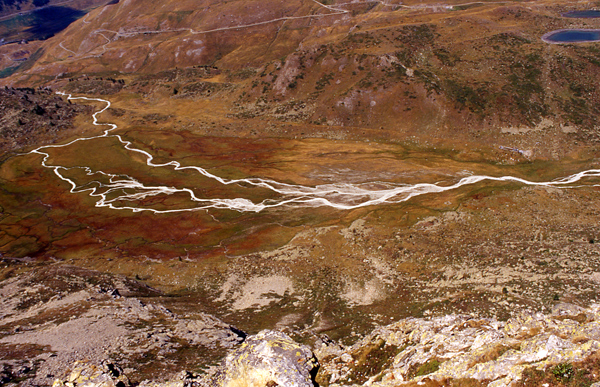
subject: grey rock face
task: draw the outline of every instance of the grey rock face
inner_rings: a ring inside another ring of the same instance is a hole
[[[154,297],[162,293],[135,280],[66,265],[57,265],[42,269],[37,269],[0,281],[0,352],[0,385],[19,382],[21,386],[50,386],[56,380],[79,385],[83,380],[68,381],[65,371],[82,368],[83,375],[95,380],[96,385],[108,385],[110,378],[102,371],[105,360],[117,364],[129,375],[143,360],[152,362],[146,369],[165,378],[173,378],[172,364],[195,364],[195,369],[201,369],[214,364],[225,356],[228,349],[239,346],[246,334],[215,317],[201,312],[173,313]],[[72,367],[74,361],[84,361],[87,366],[83,368],[83,363]],[[136,379],[147,379],[146,375],[134,374]],[[149,297],[144,303],[138,297]]]
[[[350,347],[340,348],[323,343],[321,348],[315,349],[316,356],[322,360],[321,379],[328,381],[331,387],[365,386],[374,387],[395,387],[425,383],[425,379],[439,381],[466,378],[489,382],[488,387],[508,387],[522,378],[524,370],[528,368],[547,370],[558,364],[579,362],[600,351],[600,305],[592,305],[588,308],[563,303],[556,306],[550,315],[535,313],[516,316],[505,322],[462,315],[451,315],[433,318],[409,318],[374,330],[372,334]],[[369,374],[361,374],[362,358],[368,357],[375,347],[388,358],[379,368],[371,370]],[[427,370],[416,376],[415,369]]]
[[[105,361],[99,366],[87,362],[77,361],[73,364],[70,374],[65,381],[58,379],[53,383],[52,387],[125,387],[130,385],[129,381],[120,368],[109,362]]]
[[[318,367],[318,363],[309,347],[297,343],[285,334],[276,331],[264,330],[253,336],[249,336],[241,346],[226,357],[219,370],[213,378],[211,385],[217,387],[235,387],[239,386],[258,387],[314,387],[313,378],[316,374]]]

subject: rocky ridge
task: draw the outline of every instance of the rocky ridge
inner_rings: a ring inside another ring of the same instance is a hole
[[[110,375],[101,377],[107,380],[121,376],[114,363],[123,368],[131,381],[137,383],[139,379],[134,373],[141,371],[145,378],[174,374],[176,367],[189,367],[194,369],[216,363],[226,354],[226,349],[231,348],[245,336],[242,332],[212,316],[201,312],[174,313],[159,303],[146,301],[161,296],[161,293],[134,280],[70,266],[61,266],[38,270],[33,270],[7,279],[0,283],[0,384],[27,386],[51,385],[73,361],[84,360],[95,367],[80,373],[87,375],[104,374],[110,369]]]
[[[64,99],[49,88],[10,88],[6,87],[0,89],[0,152],[4,153],[17,150],[40,143],[53,143],[73,134],[74,120],[77,115],[83,113],[89,113],[90,108],[82,105],[72,104]]]
[[[599,321],[600,305],[594,305],[587,310],[571,304],[558,304],[550,316],[539,313],[521,315],[504,322],[491,319],[481,319],[476,316],[450,315],[428,319],[409,318],[375,330],[368,336],[350,347],[340,348],[323,343],[316,351],[317,356],[322,362],[321,374],[330,380],[323,380],[323,385],[337,386],[358,385],[387,387],[400,385],[404,382],[442,381],[452,379],[475,379],[491,387],[509,386],[521,378],[527,368],[547,369],[556,364],[582,361],[600,350],[600,328]],[[381,367],[369,367],[369,361],[385,352],[391,354]],[[600,375],[595,375],[596,381]]]
[[[195,375],[184,371],[169,382],[144,382],[140,385],[155,387],[195,386],[250,386],[263,387],[286,386],[375,386],[382,387],[423,385],[428,386],[456,385],[451,381],[470,380],[470,386],[506,387],[516,385],[529,385],[523,376],[533,369],[552,372],[558,384],[574,377],[576,368],[572,365],[595,357],[600,347],[600,305],[593,305],[588,308],[563,303],[556,305],[551,314],[545,315],[540,313],[513,317],[506,322],[463,315],[451,315],[432,318],[410,318],[377,328],[369,335],[351,346],[343,346],[322,336],[314,343],[314,356],[307,346],[298,344],[281,332],[265,331],[250,337],[223,360],[220,366],[207,375]],[[110,371],[111,367],[76,362],[65,379],[58,379],[53,386],[103,387],[125,385],[126,377],[120,372]],[[577,371],[582,385],[598,387],[600,378],[598,370]]]

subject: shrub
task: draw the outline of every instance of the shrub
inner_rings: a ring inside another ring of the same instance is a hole
[[[553,367],[551,371],[554,376],[559,379],[569,379],[573,376],[574,372],[573,365],[569,363],[562,363]]]

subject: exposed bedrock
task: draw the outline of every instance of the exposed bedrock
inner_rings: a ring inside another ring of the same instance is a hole
[[[205,387],[271,387],[356,386],[387,387],[409,385],[442,386],[453,380],[470,380],[472,386],[508,387],[517,382],[526,382],[531,372],[547,372],[557,379],[573,377],[577,374],[588,385],[596,386],[600,375],[591,365],[599,366],[597,355],[600,349],[600,305],[584,308],[570,304],[558,304],[551,314],[528,314],[501,321],[468,315],[451,315],[434,318],[408,318],[390,325],[377,328],[370,334],[349,347],[328,340],[324,336],[316,342],[313,349],[295,342],[287,335],[277,331],[265,330],[247,338],[227,355],[220,365],[202,376],[184,371],[169,382],[141,382],[144,387],[200,386]],[[113,367],[88,365],[82,368],[82,362],[76,362],[65,379],[55,381],[55,387],[110,387],[127,384],[128,378]]]
[[[314,387],[313,381],[318,369],[318,362],[308,346],[298,344],[285,334],[277,331],[265,330],[253,336],[249,336],[239,348],[231,352],[225,359],[221,367],[212,379],[211,385],[222,387],[249,386],[259,386]]]

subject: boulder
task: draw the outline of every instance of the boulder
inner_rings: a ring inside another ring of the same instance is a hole
[[[217,387],[315,387],[314,381],[318,368],[318,362],[309,347],[297,343],[284,333],[276,331],[264,330],[253,336],[248,336],[243,344],[237,349],[233,351],[225,358],[220,367],[213,377],[211,385]]]

